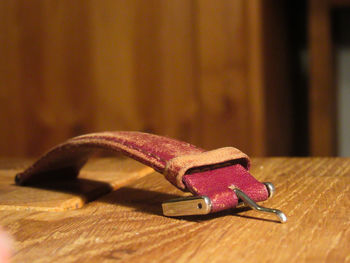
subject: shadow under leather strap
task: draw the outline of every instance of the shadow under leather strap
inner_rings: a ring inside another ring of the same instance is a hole
[[[234,185],[246,193],[255,201],[267,200],[268,194],[266,187],[249,174],[249,158],[243,153],[234,147],[227,147],[209,151],[204,150],[187,143],[161,136],[139,132],[117,131],[87,134],[73,138],[53,148],[45,154],[31,166],[24,171],[16,175],[16,184],[25,185],[37,182],[66,178],[73,178],[78,176],[80,170],[90,156],[100,149],[121,153],[153,168],[157,171],[165,175],[167,180],[182,190],[188,190],[197,195],[206,195],[213,200],[212,212],[223,210],[237,205],[238,199],[232,191],[228,191],[228,186]]]

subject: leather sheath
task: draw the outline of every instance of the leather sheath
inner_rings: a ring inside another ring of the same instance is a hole
[[[95,152],[101,149],[121,153],[151,167],[165,176],[168,181],[183,191],[189,191],[195,195],[204,195],[210,197],[212,206],[211,213],[235,207],[238,203],[238,199],[234,192],[229,188],[233,186],[240,189],[256,202],[263,201],[268,198],[268,191],[263,183],[259,182],[249,173],[250,161],[247,155],[233,147],[227,147],[206,151],[188,143],[165,137],[141,132],[123,131],[103,132],[84,135],[73,138],[51,149],[26,170],[16,175],[15,182],[20,185],[27,185],[32,183],[65,178],[73,178],[78,176],[80,169]]]

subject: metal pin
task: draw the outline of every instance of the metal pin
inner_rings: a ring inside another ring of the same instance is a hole
[[[177,216],[198,215],[202,215],[210,213],[211,209],[211,203],[210,199],[206,196],[190,196],[192,197],[177,198],[179,199],[172,200],[162,203],[163,214],[166,216]]]
[[[261,206],[260,206],[251,199],[243,192],[233,185],[228,187],[233,190],[237,196],[239,198],[248,206],[253,209],[259,211],[268,213],[272,213],[276,215],[281,223],[285,223],[287,222],[287,218],[285,214],[281,211],[277,209],[266,208]]]

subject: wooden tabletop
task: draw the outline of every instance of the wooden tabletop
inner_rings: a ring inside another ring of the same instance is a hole
[[[18,187],[13,184],[14,175],[31,162],[27,160],[0,160],[0,225],[13,237],[13,262],[350,262],[350,159],[330,158],[277,158],[253,159],[252,172],[258,180],[274,182],[277,191],[273,198],[263,203],[263,206],[277,208],[285,212],[289,221],[285,224],[278,223],[274,217],[244,208],[209,215],[178,218],[169,218],[162,216],[161,205],[163,201],[186,195],[167,182],[161,175],[142,165],[128,159],[94,159],[81,172],[80,179],[75,182],[63,182],[32,187]]]

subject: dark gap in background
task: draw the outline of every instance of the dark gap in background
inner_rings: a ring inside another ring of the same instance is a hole
[[[305,156],[309,155],[309,140],[308,136],[309,132],[308,121],[309,121],[308,112],[308,80],[307,31],[307,1],[291,0],[287,2],[286,7],[288,37],[289,48],[290,73],[292,104],[292,156]]]
[[[334,8],[332,11],[332,27],[334,46],[336,48],[339,46],[344,46],[349,47],[350,45],[350,36],[349,32],[350,28],[350,7],[344,7],[340,8]]]

